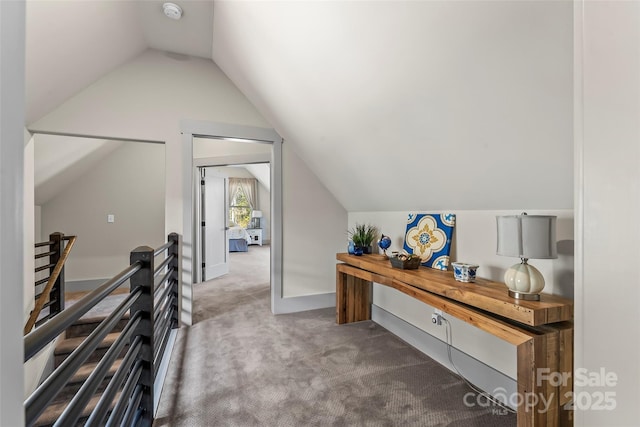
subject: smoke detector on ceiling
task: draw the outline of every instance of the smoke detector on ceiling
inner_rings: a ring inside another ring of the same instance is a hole
[[[169,2],[163,4],[163,11],[165,15],[166,16],[171,19],[178,20],[180,19],[182,15],[182,11],[181,7],[176,4]]]

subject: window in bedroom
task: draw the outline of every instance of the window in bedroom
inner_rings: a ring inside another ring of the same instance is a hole
[[[244,228],[248,227],[251,217],[251,212],[252,210],[248,200],[241,188],[237,188],[231,199],[229,210],[229,220],[234,223]]]
[[[257,201],[257,180],[254,178],[229,178],[229,220],[244,228],[247,228],[251,219],[252,209],[258,206]]]

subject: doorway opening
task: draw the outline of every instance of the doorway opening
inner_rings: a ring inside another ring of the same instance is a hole
[[[237,304],[248,295],[262,295],[266,298],[270,292],[271,226],[270,164],[266,162],[258,163],[209,166],[198,166],[196,171],[201,180],[195,182],[199,189],[195,211],[196,215],[195,225],[198,229],[196,251],[201,262],[198,266],[197,278],[194,288],[193,322],[197,323],[217,314],[207,309],[211,305],[217,303],[221,295],[230,298],[229,304]]]
[[[282,299],[282,139],[274,130],[248,126],[188,120],[183,120],[181,124],[183,169],[185,173],[183,183],[184,202],[183,207],[183,229],[185,233],[183,237],[182,291],[180,300],[181,306],[181,320],[186,324],[193,324],[194,297],[193,288],[202,270],[198,267],[201,263],[197,240],[201,239],[200,227],[196,227],[198,202],[200,189],[194,184],[200,180],[198,166],[226,166],[244,164],[269,163],[270,167],[269,175],[270,185],[270,203],[271,217],[269,222],[270,244],[269,276],[269,310],[278,314]]]
[[[228,273],[228,264],[234,259],[229,254],[238,253],[250,253],[252,248],[265,246],[268,250],[271,241],[270,224],[271,214],[270,191],[270,164],[266,163],[236,164],[221,166],[198,166],[200,192],[197,201],[195,225],[200,228],[196,234],[199,238],[197,249],[201,263],[197,283],[214,279]]]

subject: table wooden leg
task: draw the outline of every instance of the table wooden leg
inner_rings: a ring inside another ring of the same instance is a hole
[[[356,298],[357,288],[355,282],[355,277],[348,275],[346,279],[346,322],[349,323],[356,321],[356,316],[355,318],[356,310]]]
[[[337,271],[336,282],[336,322],[339,324],[361,321],[371,319],[372,282]]]
[[[518,403],[517,412],[518,427],[542,427],[546,426],[553,427],[558,425],[557,417],[550,416],[549,411],[557,413],[557,394],[551,389],[548,381],[538,381],[540,370],[547,368],[552,372],[557,372],[557,362],[554,367],[553,357],[548,357],[548,351],[555,351],[551,347],[555,344],[557,346],[557,333],[553,340],[547,333],[533,337],[524,343],[517,346],[517,373],[518,393],[516,402]],[[555,350],[557,361],[557,347]]]
[[[569,427],[573,426],[573,358],[573,343],[574,335],[573,324],[565,323],[557,326],[559,334],[559,370],[568,380],[563,382],[559,387],[559,399],[558,403],[559,407],[558,411],[559,415],[559,425],[563,427]]]
[[[336,270],[336,324],[342,324],[346,323],[346,288],[346,274]]]
[[[540,334],[517,346],[518,404],[518,426],[571,426],[573,422],[572,412],[569,408],[573,381],[573,351],[573,329],[571,325],[561,324],[557,326],[545,326],[540,328]]]

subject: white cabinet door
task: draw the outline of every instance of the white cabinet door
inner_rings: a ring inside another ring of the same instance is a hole
[[[257,244],[261,246],[262,246],[262,230],[260,229],[247,229],[247,231],[251,238],[251,243],[248,244]]]

